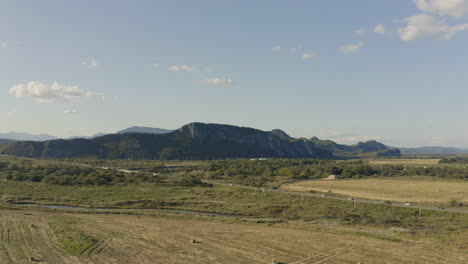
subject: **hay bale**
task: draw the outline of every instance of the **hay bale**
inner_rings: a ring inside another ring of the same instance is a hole
[[[193,239],[192,238],[191,243],[197,243],[197,241]]]
[[[30,261],[33,262],[37,261],[36,260],[34,257],[30,257]]]

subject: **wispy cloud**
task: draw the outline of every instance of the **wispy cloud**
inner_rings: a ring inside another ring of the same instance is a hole
[[[67,115],[71,114],[75,114],[79,113],[79,111],[75,109],[68,109],[64,111],[64,114],[68,114]]]
[[[173,66],[168,67],[169,72],[170,71],[177,72],[187,71],[185,72],[191,72],[196,71],[196,67],[192,66],[183,65],[179,66],[173,65],[175,66]]]
[[[211,85],[217,86],[224,85],[229,85],[233,84],[233,80],[229,78],[208,78],[210,79],[205,79],[197,81],[195,82],[199,83]]]
[[[367,32],[363,29],[359,29],[355,31],[355,34],[358,36],[364,36],[366,33]]]
[[[463,16],[468,13],[468,0],[413,0],[419,10],[426,12],[433,13],[444,16],[446,15],[458,18]]]
[[[376,26],[374,30],[375,33],[383,35],[384,33],[385,35],[386,30],[384,25],[383,24],[380,24],[376,25]]]
[[[273,48],[272,46],[272,51],[277,52],[281,51],[281,46],[274,46]]]
[[[406,24],[398,29],[398,33],[401,39],[406,42],[420,39],[429,38],[449,40],[453,38],[458,32],[468,31],[468,23],[450,25],[445,18],[446,16],[450,17],[459,18],[467,14],[468,14],[468,0],[412,0],[416,6],[422,13],[401,20]]]
[[[0,43],[0,47],[5,48],[9,46],[9,43],[6,41],[1,41]]]
[[[302,55],[302,59],[304,60],[308,60],[312,59],[316,57],[316,54],[312,53],[305,53]]]
[[[160,68],[161,65],[158,63],[153,63],[149,66],[151,66],[151,68],[156,69]]]
[[[21,84],[12,86],[9,90],[9,94],[19,98],[24,97],[30,97],[37,101],[41,103],[51,103],[59,101],[78,101],[87,99],[100,95],[91,92],[85,91],[78,86],[63,85],[57,82],[55,82],[50,85],[45,84],[38,81],[32,81],[25,84]]]
[[[361,49],[364,45],[364,42],[358,42],[360,43],[346,45],[341,47],[340,49],[342,53],[347,54],[354,53]]]
[[[90,68],[94,68],[98,67],[98,63],[95,59],[91,59],[87,61],[84,61],[83,60],[82,65],[84,65]]]
[[[450,26],[443,20],[438,20],[431,15],[425,14],[421,14],[413,16],[403,19],[406,25],[398,30],[401,40],[406,41],[411,41],[430,37],[435,38],[449,40],[453,38],[457,33],[468,30],[468,24],[462,24]]]

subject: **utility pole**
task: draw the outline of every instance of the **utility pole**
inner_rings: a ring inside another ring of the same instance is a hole
[[[357,201],[355,200],[353,200],[354,203],[353,208],[356,209],[357,205]]]
[[[419,208],[419,212],[418,219],[419,223],[421,220],[421,216],[422,210],[423,209]]]

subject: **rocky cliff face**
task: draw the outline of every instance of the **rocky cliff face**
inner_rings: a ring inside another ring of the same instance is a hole
[[[276,133],[263,131],[251,128],[231,126],[231,125],[210,124],[198,123],[192,123],[179,128],[178,133],[191,138],[201,144],[212,145],[233,145],[243,146],[251,150],[255,149],[256,156],[271,157],[302,158],[329,158],[333,157],[331,152],[317,148],[313,143],[306,140],[304,141],[291,142],[290,140],[285,139],[285,137],[290,138],[287,134],[277,129]],[[248,153],[243,154],[248,156]]]
[[[278,129],[275,129],[271,131],[271,133],[283,139],[289,140],[293,140],[295,138],[293,138],[287,134],[287,133],[282,130]]]

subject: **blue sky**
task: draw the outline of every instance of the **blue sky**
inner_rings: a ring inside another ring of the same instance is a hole
[[[0,1],[0,132],[19,131],[35,133],[47,133],[63,137],[115,131],[134,125],[175,128],[194,121],[234,124],[268,130],[280,128],[297,137],[317,137],[345,143],[374,139],[396,146],[438,145],[468,147],[468,105],[466,101],[468,93],[468,0],[330,0],[198,1],[48,0],[35,0]]]

